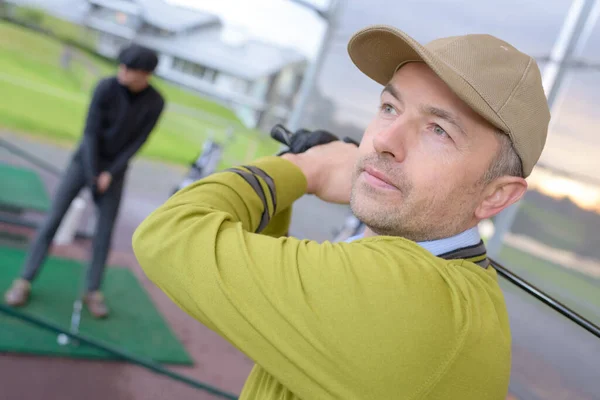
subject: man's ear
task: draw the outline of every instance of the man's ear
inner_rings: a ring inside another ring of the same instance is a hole
[[[504,176],[494,180],[488,184],[484,190],[484,196],[480,204],[475,211],[475,215],[477,219],[481,220],[490,218],[497,214],[506,208],[520,200],[527,191],[527,183],[524,178],[509,176]]]

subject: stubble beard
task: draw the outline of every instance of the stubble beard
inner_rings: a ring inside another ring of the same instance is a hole
[[[350,205],[352,211],[357,218],[378,235],[402,237],[415,242],[429,241],[449,237],[466,230],[472,215],[472,205],[468,203],[468,198],[464,189],[456,189],[446,198],[440,198],[440,193],[432,193],[420,198],[415,198],[414,186],[401,170],[394,169],[390,162],[377,156],[366,156],[358,162],[353,177],[353,182]],[[398,190],[395,196],[385,192],[366,183],[357,181],[359,176],[367,165],[373,166],[392,179]],[[476,187],[466,189],[471,196],[476,193]]]

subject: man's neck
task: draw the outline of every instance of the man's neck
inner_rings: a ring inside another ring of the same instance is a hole
[[[129,91],[133,93],[134,94],[138,94],[142,92],[148,88],[150,84],[146,84],[142,86],[132,87],[128,87]]]
[[[150,85],[149,83],[145,83],[147,84],[139,85],[127,85],[121,84],[122,87],[126,89],[132,94],[135,95],[140,93],[147,89]]]

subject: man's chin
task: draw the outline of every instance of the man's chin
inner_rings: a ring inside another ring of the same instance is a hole
[[[374,186],[365,180],[359,177],[356,181],[353,187],[353,196],[362,203],[375,203],[373,206],[377,208],[399,205],[403,200],[403,195],[401,191],[395,188],[393,189]]]
[[[363,222],[368,225],[376,221],[386,220],[392,215],[398,213],[398,208],[402,202],[401,196],[392,196],[388,193],[375,191],[369,189],[365,190],[358,185],[354,187],[351,199],[350,206],[354,215]]]

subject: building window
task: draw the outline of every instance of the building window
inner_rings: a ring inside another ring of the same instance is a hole
[[[139,32],[153,36],[168,37],[173,35],[173,32],[166,29],[160,28],[152,25],[146,24],[144,24]]]
[[[180,58],[174,57],[173,60],[172,68],[177,71],[187,74],[211,83],[215,82],[218,76],[218,71]]]
[[[207,68],[204,77],[204,79],[209,82],[214,83],[216,80],[218,76],[218,72],[215,70]]]

